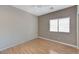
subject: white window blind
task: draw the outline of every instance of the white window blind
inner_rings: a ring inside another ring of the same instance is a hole
[[[70,18],[62,18],[60,19],[59,20],[59,32],[69,32],[70,30],[70,25],[69,27],[70,23]]]
[[[50,23],[50,33],[51,31],[54,32],[70,32],[70,17],[66,17],[66,18],[52,19],[51,19],[49,23]]]
[[[54,31],[57,32],[58,30],[58,20],[56,19],[52,20],[50,20],[50,31]]]

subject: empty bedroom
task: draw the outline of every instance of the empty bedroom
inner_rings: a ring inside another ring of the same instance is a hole
[[[0,5],[0,54],[78,54],[79,52],[79,36],[78,38],[79,32],[79,26],[78,28],[79,22],[78,20],[79,16],[79,6],[77,5]]]

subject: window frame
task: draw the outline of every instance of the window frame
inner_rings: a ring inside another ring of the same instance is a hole
[[[71,25],[70,26],[71,22],[71,18],[69,17],[62,17],[60,18],[56,18],[52,19],[49,20],[49,30],[50,32],[61,33],[70,33],[71,31],[70,27]],[[63,19],[64,18],[69,18],[69,32],[63,32],[59,31],[59,19]],[[50,20],[54,20],[55,19],[56,20],[57,19],[58,21],[58,27],[57,25],[58,29],[57,31],[50,31],[50,27],[52,27],[50,25]]]
[[[58,20],[57,19],[53,19],[53,20],[57,20],[57,31],[53,31],[54,32],[58,32]],[[51,19],[49,22],[49,31],[52,32],[52,31],[50,31],[51,24],[50,23]]]

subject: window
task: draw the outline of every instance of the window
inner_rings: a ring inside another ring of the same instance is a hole
[[[70,17],[68,17],[64,18],[54,19],[50,20],[50,31],[57,32],[70,32]]]
[[[50,20],[50,31],[52,31],[57,32],[58,30],[58,20],[56,19],[52,20]]]
[[[70,19],[71,18],[61,18],[63,19],[59,19],[59,32],[69,32],[69,27],[70,23],[69,25],[70,21],[69,23]]]

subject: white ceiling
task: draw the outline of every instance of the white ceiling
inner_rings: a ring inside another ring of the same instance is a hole
[[[12,6],[20,9],[21,9],[34,15],[37,16],[43,15],[48,13],[60,10],[66,8],[73,6],[74,5],[14,5]]]

